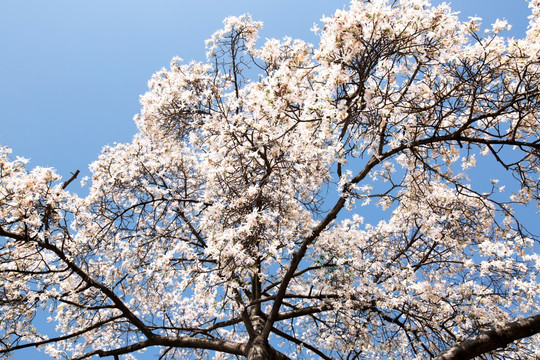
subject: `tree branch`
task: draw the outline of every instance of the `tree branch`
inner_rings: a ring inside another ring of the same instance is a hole
[[[272,332],[281,337],[296,344],[302,346],[318,355],[323,359],[327,360],[331,360],[331,358],[327,356],[322,352],[313,346],[290,335],[274,327],[273,329],[272,327]]]
[[[534,335],[540,332],[540,314],[512,322],[505,325],[483,333],[473,338],[457,344],[451,347],[442,354],[433,360],[467,360],[506,346],[514,341]]]
[[[116,316],[94,324],[86,328],[76,332],[62,336],[36,342],[19,345],[12,347],[8,349],[1,349],[0,354],[7,353],[17,350],[32,347],[36,347],[54,342],[58,342],[76,337],[101,327],[106,324],[122,318],[124,316]]]
[[[141,349],[153,346],[163,346],[181,348],[194,348],[212,350],[237,355],[245,355],[245,344],[229,341],[217,339],[208,339],[192,337],[188,336],[182,337],[156,336],[151,339],[125,346],[120,348],[109,350],[96,350],[75,359],[76,360],[80,360],[97,355],[100,357],[116,356],[131,353]]]
[[[63,183],[62,188],[62,189],[66,189],[69,184],[74,180],[75,180],[78,175],[81,172],[78,170],[76,170],[68,180]]]
[[[304,240],[301,246],[293,256],[288,269],[284,276],[276,296],[276,299],[273,305],[261,336],[268,338],[274,323],[278,317],[279,311],[286,293],[287,288],[295,273],[308,248],[315,240],[337,216],[338,214],[345,205],[347,196],[347,191],[345,190],[343,195],[338,200],[333,208],[319,224],[314,229],[311,235]],[[357,174],[353,179],[349,181],[348,186],[356,184],[366,177],[373,168],[384,159],[373,156],[367,163],[364,169]]]

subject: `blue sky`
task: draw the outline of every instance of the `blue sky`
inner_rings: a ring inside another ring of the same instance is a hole
[[[104,144],[129,141],[136,130],[131,118],[140,110],[138,96],[146,91],[146,84],[152,73],[169,64],[172,56],[179,56],[186,60],[204,60],[204,40],[219,28],[224,17],[249,12],[255,19],[265,21],[262,38],[290,36],[316,41],[309,29],[324,14],[329,15],[337,8],[342,8],[349,1],[339,0],[236,1],[132,0],[93,0],[12,1],[0,0],[0,83],[0,144],[10,146],[15,154],[31,158],[31,165],[53,166],[65,177],[77,168],[86,173],[88,163],[95,159]],[[506,17],[514,26],[514,33],[521,35],[526,29],[528,10],[524,0],[454,0],[454,6],[464,17],[477,14],[485,18],[485,23],[492,23],[496,17]]]
[[[130,141],[136,130],[131,118],[140,110],[138,96],[146,91],[146,84],[152,73],[168,65],[172,56],[179,56],[186,60],[204,60],[204,40],[220,27],[222,19],[227,16],[248,13],[265,24],[261,37],[297,37],[313,42],[317,40],[309,30],[323,15],[331,15],[336,8],[342,8],[349,2],[341,0],[303,0],[245,1],[203,0],[199,1],[171,0],[101,0],[85,1],[81,0],[17,1],[0,0],[0,144],[13,148],[13,154],[31,158],[30,165],[52,166],[67,179],[76,168],[87,174],[88,164],[97,157],[103,145]],[[506,19],[515,26],[509,35],[520,37],[524,35],[527,25],[528,8],[525,0],[453,0],[454,9],[462,12],[462,17],[478,15],[484,18],[484,24],[491,24],[497,17]],[[19,360],[31,357],[37,360],[45,357],[27,352],[12,359]]]

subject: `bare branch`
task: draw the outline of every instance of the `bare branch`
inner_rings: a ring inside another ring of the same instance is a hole
[[[76,178],[80,172],[79,170],[76,170],[68,180],[63,183],[62,188],[65,189],[66,189],[69,184],[76,179]]]

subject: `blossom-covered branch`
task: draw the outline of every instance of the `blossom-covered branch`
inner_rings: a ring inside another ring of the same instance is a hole
[[[532,0],[527,36],[521,40],[502,36],[509,25],[501,19],[483,32],[478,17],[461,22],[447,4],[433,6],[426,0],[353,0],[349,8],[323,20],[318,46],[291,39],[257,41],[261,24],[248,15],[228,18],[207,43],[207,62],[184,62],[177,57],[149,80],[149,91],[141,97],[142,111],[134,118],[139,131],[130,143],[107,146],[90,168],[92,174],[85,197],[71,192],[78,171],[64,181],[51,168],[28,168],[27,160],[12,156],[8,148],[0,148],[0,354],[29,347],[43,348],[51,357],[78,359],[110,356],[133,360],[139,351],[158,347],[162,359],[191,358],[304,359],[451,358],[462,352],[500,359],[539,357],[538,314],[540,310],[540,234],[528,215],[540,201],[540,58],[540,2]],[[45,314],[56,330],[45,329],[34,319]]]

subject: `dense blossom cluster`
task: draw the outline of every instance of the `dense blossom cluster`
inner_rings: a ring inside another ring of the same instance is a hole
[[[51,168],[26,169],[25,159],[12,159],[8,149],[0,148],[0,353],[31,346],[41,346],[56,359],[120,355],[129,360],[137,350],[161,346],[164,358],[216,358],[280,359],[295,358],[422,359],[436,357],[485,332],[540,313],[538,235],[518,214],[538,207],[540,158],[540,1],[531,0],[530,26],[525,39],[505,39],[501,34],[510,26],[500,19],[484,33],[477,18],[461,23],[447,4],[434,7],[427,0],[353,1],[349,8],[323,20],[318,47],[294,39],[270,39],[257,48],[259,23],[246,16],[228,18],[207,43],[209,61],[185,63],[178,57],[152,77],[135,121],[139,130],[131,143],[106,147],[91,168],[88,196],[81,197],[66,190],[73,179],[63,182]],[[508,359],[539,356],[539,338],[519,336],[509,343],[491,344],[490,357]],[[56,326],[56,334],[35,329],[34,318],[45,313]]]

